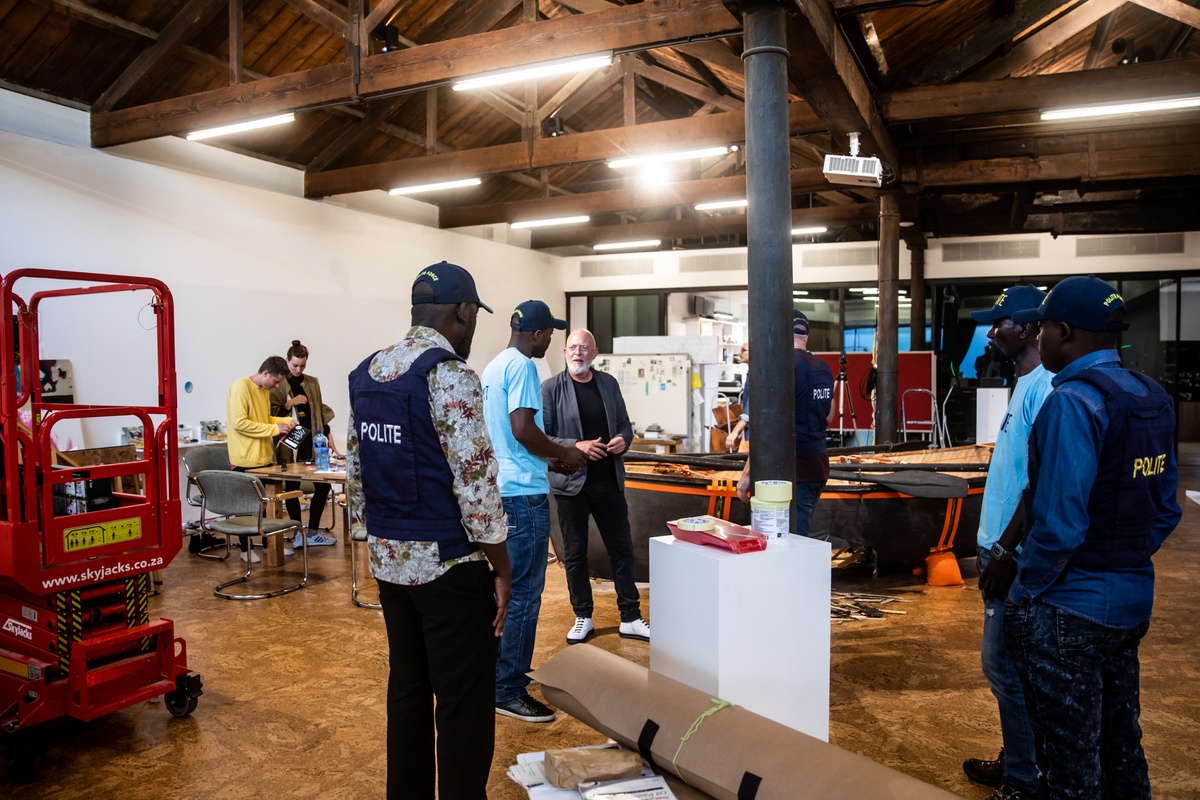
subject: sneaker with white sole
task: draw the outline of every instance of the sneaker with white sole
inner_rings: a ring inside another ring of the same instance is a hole
[[[285,543],[282,551],[284,556],[286,557],[294,555],[295,551],[292,547]]]
[[[261,558],[257,553],[252,550],[247,551],[243,550],[240,554],[241,561],[247,561],[252,564],[261,562]]]
[[[619,636],[622,638],[635,639],[643,641],[650,641],[650,625],[641,618],[628,622],[621,622],[619,628]]]
[[[566,640],[568,644],[575,644],[583,642],[590,636],[594,629],[594,625],[592,619],[588,617],[576,617],[574,624],[566,636]]]
[[[307,542],[308,546],[330,546],[335,544],[337,540],[318,531],[314,531],[307,534]],[[293,541],[293,547],[301,547],[305,536],[304,531],[297,533]]]
[[[552,722],[556,716],[554,710],[527,694],[524,694],[505,702],[499,702],[495,704],[496,713],[505,716],[523,721],[534,723]]]

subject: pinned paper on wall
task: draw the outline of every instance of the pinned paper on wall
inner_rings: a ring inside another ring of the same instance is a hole
[[[602,355],[593,363],[594,368],[607,373],[617,379],[631,420],[639,431],[652,424],[658,424],[665,432],[675,435],[687,435],[691,416],[691,357],[685,354],[648,354],[644,355]]]

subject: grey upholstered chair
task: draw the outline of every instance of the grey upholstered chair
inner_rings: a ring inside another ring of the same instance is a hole
[[[291,519],[269,519],[266,515],[268,506],[289,496],[298,496],[298,492],[268,497],[257,477],[241,472],[229,470],[205,470],[196,474],[196,482],[201,494],[201,529],[207,532],[223,534],[227,537],[263,537],[293,534],[301,526]],[[215,595],[228,599],[247,600],[273,597],[301,589],[306,585],[308,577],[307,542],[302,536],[303,576],[299,583],[257,593],[235,594],[222,591],[233,584],[249,582],[253,568],[253,559],[246,559],[246,570],[243,576],[218,584],[213,591]]]
[[[188,449],[182,456],[184,466],[188,473],[186,493],[185,499],[189,506],[201,507],[202,499],[199,495],[195,477],[199,472],[207,470],[230,470],[231,466],[226,444],[208,445]],[[220,544],[194,551],[200,557],[225,561],[230,555],[229,538],[225,539],[223,555],[217,555],[216,551],[222,548]]]
[[[358,600],[358,589],[357,580],[358,574],[356,553],[360,545],[365,546],[368,536],[366,526],[355,515],[350,507],[347,494],[340,494],[337,499],[338,505],[343,508],[343,518],[346,529],[349,533],[349,541],[351,564],[351,601],[356,606],[362,608],[381,609],[381,604],[362,601]]]

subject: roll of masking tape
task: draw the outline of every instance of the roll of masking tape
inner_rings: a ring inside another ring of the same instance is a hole
[[[766,502],[790,502],[792,498],[792,485],[790,481],[774,480],[763,480],[755,482],[753,497]]]
[[[682,530],[695,531],[709,531],[713,530],[715,526],[713,520],[705,517],[693,517],[691,518],[684,518],[676,521],[676,526]]]

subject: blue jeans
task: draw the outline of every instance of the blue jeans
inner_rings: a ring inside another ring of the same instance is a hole
[[[1138,645],[1148,629],[1148,620],[1133,629],[1109,628],[1037,600],[1027,605],[1005,607],[1005,642],[1021,677],[1036,741],[1038,763],[1042,773],[1042,800],[1150,800],[1150,789],[1147,766],[1141,742]]]
[[[1005,601],[984,599],[984,614],[981,657],[983,671],[998,705],[1004,752],[1004,778],[1011,786],[1032,795],[1037,795],[1039,783],[1034,735],[1019,674],[1006,649],[1004,638]],[[984,569],[990,559],[990,551],[979,547],[978,554],[980,572]]]
[[[815,507],[826,481],[818,482],[800,482],[795,485],[794,492],[797,519],[794,527],[796,535],[808,537],[810,524]]]
[[[501,704],[526,694],[525,688],[531,682],[526,673],[530,670],[547,564],[550,523],[549,497],[545,494],[501,498],[508,518],[507,549],[512,568],[512,592],[497,658],[496,701]]]

